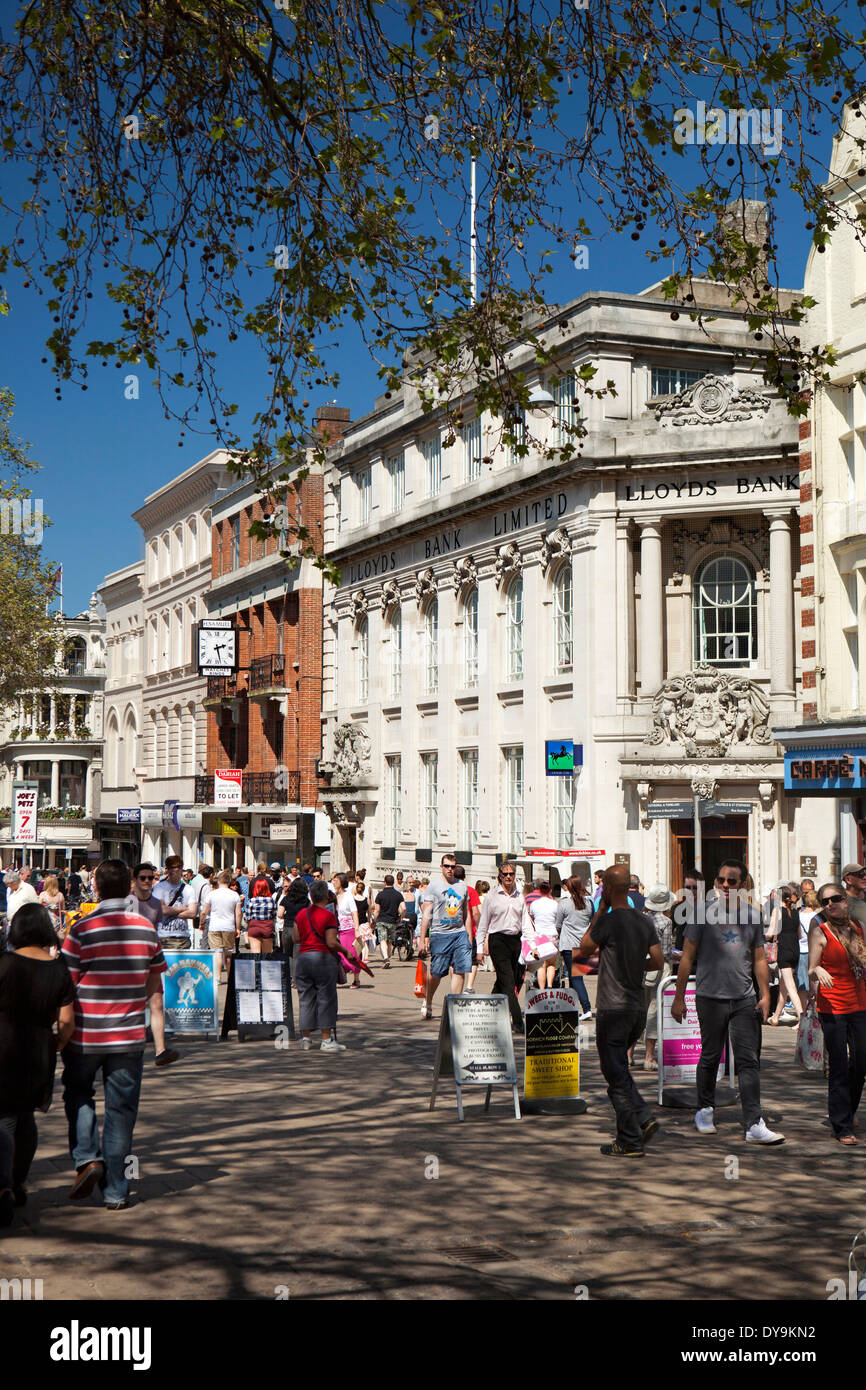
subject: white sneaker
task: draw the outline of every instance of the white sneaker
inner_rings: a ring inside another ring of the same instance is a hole
[[[704,1134],[714,1134],[716,1131],[713,1120],[714,1112],[712,1107],[706,1107],[697,1111],[695,1115],[695,1124],[699,1133]]]
[[[591,1009],[581,1013],[579,1016],[579,1022],[590,1021],[593,1016]]]
[[[301,1041],[301,1046],[302,1050],[311,1050],[312,1046],[311,1038],[307,1037],[303,1037]]]
[[[432,1011],[425,1001],[421,1007],[421,1019],[428,1019],[432,1017]]]
[[[777,1145],[784,1142],[784,1136],[774,1132],[769,1129],[762,1118],[746,1131],[745,1136],[746,1141],[767,1145]]]
[[[347,1050],[345,1045],[341,1044],[332,1038],[322,1042],[320,1051],[332,1053]]]
[[[463,993],[469,995],[473,995],[477,992],[472,988],[468,987],[464,989]]]

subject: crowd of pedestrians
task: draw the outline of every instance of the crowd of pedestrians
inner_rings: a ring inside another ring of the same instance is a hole
[[[491,991],[506,996],[514,1033],[524,1033],[523,988],[574,987],[583,1023],[596,1017],[596,1047],[616,1120],[615,1139],[601,1148],[606,1157],[640,1158],[659,1127],[631,1072],[642,1060],[645,1071],[657,1070],[658,986],[673,980],[672,1020],[682,1022],[692,980],[701,1041],[695,1122],[698,1134],[713,1135],[718,1068],[725,1046],[733,1045],[745,1142],[773,1146],[785,1141],[765,1123],[761,1094],[761,1027],[820,1021],[831,1133],[845,1148],[858,1145],[857,1113],[866,1079],[866,866],[848,863],[836,883],[782,882],[761,902],[742,861],[723,862],[709,885],[698,870],[687,871],[679,899],[665,884],[644,885],[622,865],[596,873],[594,885],[574,875],[559,885],[543,877],[525,884],[515,862],[502,862],[495,883],[467,884],[465,868],[447,853],[430,879],[389,872],[377,891],[362,870],[325,877],[309,865],[258,864],[253,874],[201,865],[195,873],[171,855],[161,868],[106,859],[89,874],[44,872],[24,865],[3,870],[3,950],[0,956],[0,1226],[8,1226],[27,1198],[26,1181],[38,1141],[35,1113],[49,1107],[59,1053],[70,1154],[76,1172],[68,1196],[78,1202],[98,1187],[109,1210],[129,1205],[126,1165],[138,1109],[149,1011],[157,1067],[176,1061],[180,1053],[166,1046],[162,983],[166,950],[212,949],[218,978],[243,943],[255,955],[282,951],[294,959],[302,1051],[345,1052],[337,1036],[338,988],[358,989],[376,951],[388,971],[397,948],[423,961],[422,1019],[429,1021],[441,982],[450,993],[474,992],[478,970],[495,972]],[[597,972],[596,1009],[591,1006],[585,975]],[[101,1134],[95,1097],[99,1080],[105,1094]]]

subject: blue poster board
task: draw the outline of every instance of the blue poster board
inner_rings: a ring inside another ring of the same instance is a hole
[[[219,1033],[219,1009],[218,982],[214,971],[215,951],[183,951],[165,950],[164,954],[167,968],[163,978],[165,1023],[166,1033]]]

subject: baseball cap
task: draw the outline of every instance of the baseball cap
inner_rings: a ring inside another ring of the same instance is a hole
[[[280,870],[282,866],[280,863],[275,861],[268,866],[272,869]]]
[[[866,872],[863,865],[856,863],[850,863],[842,869],[841,876],[843,879],[850,874],[862,874]]]

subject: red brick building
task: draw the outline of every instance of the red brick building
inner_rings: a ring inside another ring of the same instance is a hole
[[[317,819],[316,765],[321,755],[322,663],[322,575],[311,558],[301,558],[298,567],[290,571],[280,553],[291,537],[261,539],[250,535],[250,524],[263,518],[263,505],[255,487],[246,479],[224,493],[212,508],[212,580],[206,599],[209,616],[234,620],[238,634],[238,674],[208,678],[206,768],[196,779],[196,804],[202,806],[205,853],[216,867],[253,866],[257,860],[285,862],[311,860],[330,843],[324,818]],[[307,527],[317,555],[323,551],[323,473],[312,463],[307,477],[279,491],[289,522]],[[241,805],[222,810],[214,808],[214,772],[225,769],[241,770]],[[317,428],[329,441],[341,438],[350,411],[328,405],[317,412]],[[288,550],[299,553],[297,542]]]

